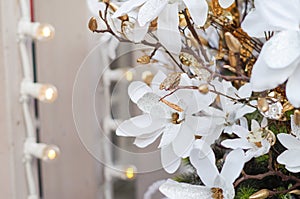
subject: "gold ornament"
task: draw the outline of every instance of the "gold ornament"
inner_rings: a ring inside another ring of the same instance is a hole
[[[253,194],[248,198],[251,199],[264,199],[268,197],[270,193],[269,190],[265,189],[261,189],[261,190]]]
[[[88,28],[93,32],[95,32],[96,31],[98,27],[96,18],[95,17],[91,17],[88,24]]]

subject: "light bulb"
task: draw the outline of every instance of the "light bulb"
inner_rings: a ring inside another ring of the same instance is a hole
[[[56,87],[52,85],[46,84],[45,84],[40,87],[39,92],[38,99],[41,101],[46,102],[50,102],[50,103],[56,100],[58,93]]]
[[[135,178],[135,174],[136,170],[134,167],[129,167],[125,170],[125,174],[127,179],[131,179]]]
[[[53,26],[49,24],[45,24],[36,22],[32,22],[22,21],[19,24],[19,34],[23,34],[31,37],[38,40],[48,40],[53,38],[55,33],[55,30]]]
[[[136,177],[137,169],[134,165],[115,165],[113,168],[109,167],[105,167],[105,174],[108,179],[113,178],[117,178],[125,180],[132,180]]]
[[[49,24],[39,24],[39,25],[36,30],[35,34],[35,38],[39,40],[49,40],[53,38],[55,33],[55,31],[54,27]]]
[[[43,102],[51,103],[56,100],[57,96],[58,96],[58,92],[55,86],[48,84],[33,83],[29,81],[23,81],[21,87],[21,93],[24,94],[30,95],[33,97],[34,97]]]
[[[43,155],[42,159],[45,161],[49,161],[53,160],[57,158],[60,152],[59,148],[57,146],[53,145],[47,145],[46,149],[45,147],[43,151]]]
[[[60,152],[59,148],[57,146],[53,145],[49,145],[42,143],[36,143],[31,141],[27,141],[25,144],[25,153],[28,154],[29,154],[44,161],[50,161],[54,160],[59,156]]]
[[[134,76],[132,71],[127,71],[125,74],[126,80],[130,82],[131,81],[133,80],[133,76]]]

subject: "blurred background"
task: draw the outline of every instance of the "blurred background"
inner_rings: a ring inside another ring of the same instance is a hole
[[[89,19],[92,15],[87,6],[87,1],[56,0],[48,1],[30,0],[32,18],[36,21],[49,23],[55,27],[55,36],[52,40],[45,42],[35,42],[29,47],[33,54],[34,74],[37,81],[42,82],[50,82],[58,88],[58,98],[53,104],[31,103],[32,113],[36,118],[37,135],[40,142],[54,144],[60,148],[61,154],[54,162],[33,161],[35,180],[40,198],[51,199],[110,199],[105,197],[106,181],[104,177],[104,165],[99,162],[96,157],[91,154],[81,141],[74,123],[72,109],[72,93],[76,75],[84,59],[89,53],[100,41],[100,35],[91,33],[87,27]],[[20,83],[22,79],[22,71],[20,55],[17,42],[17,25],[20,18],[20,6],[18,0],[0,1],[0,101],[1,105],[0,118],[0,126],[1,130],[0,139],[0,198],[15,199],[27,198],[28,193],[23,162],[23,146],[25,139],[25,126],[20,101]],[[133,180],[111,179],[112,199],[141,199],[149,186],[158,180],[165,179],[169,176],[161,170],[138,174]],[[120,145],[127,146],[134,152],[145,151],[132,146],[133,139],[117,138],[113,134],[110,139]],[[117,100],[127,100],[126,84],[121,86],[120,93],[115,96],[116,104],[121,103]],[[108,61],[100,51],[98,55],[91,64],[95,64],[101,67],[106,66],[100,62]],[[101,114],[104,104],[101,104],[101,88],[95,102],[97,110]],[[116,67],[123,67],[131,64],[133,59],[127,58],[117,63]],[[149,165],[161,164],[158,158],[139,163]],[[116,106],[114,113],[122,113],[122,106]],[[88,124],[89,118],[83,116],[82,122]],[[157,193],[150,198],[162,198],[161,194]],[[151,146],[148,150],[154,150],[158,143]],[[127,111],[120,117],[128,117]],[[126,157],[121,157],[119,161],[126,161]],[[86,132],[87,136],[97,132]],[[83,102],[82,106],[83,110],[86,106]],[[131,48],[129,45],[121,48]],[[89,81],[89,75],[85,80]],[[85,99],[84,94],[80,98]],[[97,106],[98,101],[101,105]]]

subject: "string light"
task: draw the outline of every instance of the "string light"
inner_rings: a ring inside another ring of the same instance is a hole
[[[39,143],[28,141],[25,144],[25,149],[24,147],[25,154],[28,154],[40,159],[44,161],[50,161],[54,160],[59,156],[60,152],[59,148],[57,146],[53,145],[48,145],[43,143]]]
[[[43,41],[52,39],[53,38],[55,34],[55,30],[53,26],[49,24],[45,24],[37,22],[29,22],[21,21],[19,24],[19,34],[21,34],[32,37],[33,38],[39,40],[43,40]]]
[[[57,99],[58,93],[56,87],[50,84],[46,84],[34,83],[25,80],[25,81],[22,82],[21,87],[21,92],[22,94],[26,94],[38,99],[39,100],[43,102],[51,103],[55,101]]]
[[[122,179],[125,180],[131,180],[135,179],[137,171],[137,168],[133,165],[117,165],[112,168],[110,167],[105,167],[105,174],[107,179],[116,178]]]

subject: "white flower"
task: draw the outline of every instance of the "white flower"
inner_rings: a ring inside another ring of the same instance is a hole
[[[131,99],[139,108],[145,114],[135,117],[134,117],[121,123],[116,132],[117,135],[122,136],[127,136],[136,137],[136,138],[134,143],[139,147],[145,147],[152,143],[162,134],[160,144],[162,165],[167,172],[172,173],[176,171],[180,164],[180,158],[188,156],[194,140],[195,133],[199,127],[200,117],[194,116],[194,114],[210,105],[214,99],[209,99],[210,95],[202,95],[203,100],[198,101],[201,95],[198,91],[196,96],[194,90],[181,90],[167,97],[163,100],[159,100],[169,92],[159,89],[159,85],[167,76],[160,71],[153,79],[151,87],[147,86],[145,83],[136,81],[131,83],[128,89],[128,92]],[[189,78],[183,74],[182,79]]]
[[[208,10],[208,5],[206,0],[130,0],[126,2],[117,10],[113,16],[114,18],[119,17],[123,15],[128,14],[135,20],[133,27],[133,32],[137,32],[136,29],[142,29],[136,34],[136,38],[132,39],[137,42],[143,39],[147,32],[150,22],[157,18],[157,35],[161,44],[165,46],[170,52],[177,54],[181,51],[181,39],[180,34],[178,28],[179,23],[178,16],[179,7],[183,4],[187,7],[192,18],[196,25],[200,26],[204,26],[207,18]],[[230,6],[235,0],[220,0],[220,5],[225,8]]]
[[[280,154],[277,158],[278,163],[285,165],[285,168],[291,172],[296,173],[300,172],[300,159],[298,158],[300,153],[300,140],[293,136],[288,134],[282,133],[281,133],[277,135],[278,140],[280,141],[283,146],[287,148],[287,150]]]
[[[300,84],[300,17],[299,13],[300,7],[300,0],[291,0],[287,1],[277,0],[255,0],[255,9],[247,15],[241,27],[251,36],[256,37],[264,37],[264,31],[274,31],[275,35],[265,43],[255,64],[252,71],[251,82],[254,91],[262,91],[274,88],[283,83],[287,80],[286,87],[286,94],[289,101],[296,107],[300,107],[300,92],[298,92]]]
[[[129,0],[122,5],[115,13],[112,17],[118,17],[129,13],[135,13],[135,16],[131,14],[135,19],[137,23],[135,23],[136,28],[145,30],[140,32],[139,39],[142,40],[146,34],[151,21],[158,17],[157,24],[157,35],[161,43],[171,52],[177,54],[181,51],[181,37],[178,28],[179,23],[178,16],[178,7],[182,2],[178,0]],[[183,0],[185,4],[189,9],[191,15],[197,25],[203,26],[206,20],[208,11],[208,6],[205,0]]]
[[[223,80],[222,82],[214,81],[213,84],[216,90],[217,91],[227,96],[220,95],[220,102],[221,110],[213,107],[209,107],[203,111],[208,121],[211,121],[208,128],[210,129],[211,133],[212,137],[205,138],[209,141],[205,141],[209,144],[212,144],[215,140],[219,138],[220,135],[223,131],[227,133],[232,133],[233,129],[231,128],[239,122],[241,123],[245,123],[243,116],[248,113],[255,111],[256,109],[252,107],[242,103],[235,101],[241,99],[246,99],[250,97],[252,92],[250,84],[246,84],[238,90],[234,87],[233,87],[231,83]]]
[[[192,185],[184,183],[178,183],[169,180],[160,187],[160,191],[165,195],[171,199],[180,199],[184,198],[193,199],[210,199],[214,198],[214,193],[222,195],[224,199],[234,199],[235,193],[233,183],[240,174],[244,165],[244,154],[241,149],[237,149],[232,151],[227,155],[223,166],[221,172],[219,172],[215,164],[215,156],[211,148],[202,141],[200,140],[195,142],[195,148],[191,152],[190,160],[192,164],[196,169],[201,181],[206,185],[204,186]]]
[[[246,161],[250,160],[254,157],[258,157],[265,154],[269,151],[271,145],[267,138],[266,132],[267,133],[269,132],[265,129],[267,125],[267,120],[264,118],[260,126],[256,120],[252,120],[251,127],[251,131],[248,130],[248,126],[247,128],[237,125],[236,124],[233,128],[233,133],[237,135],[239,138],[234,139],[230,139],[224,140],[221,144],[226,147],[228,148],[235,149],[239,148],[247,150],[245,154]]]

